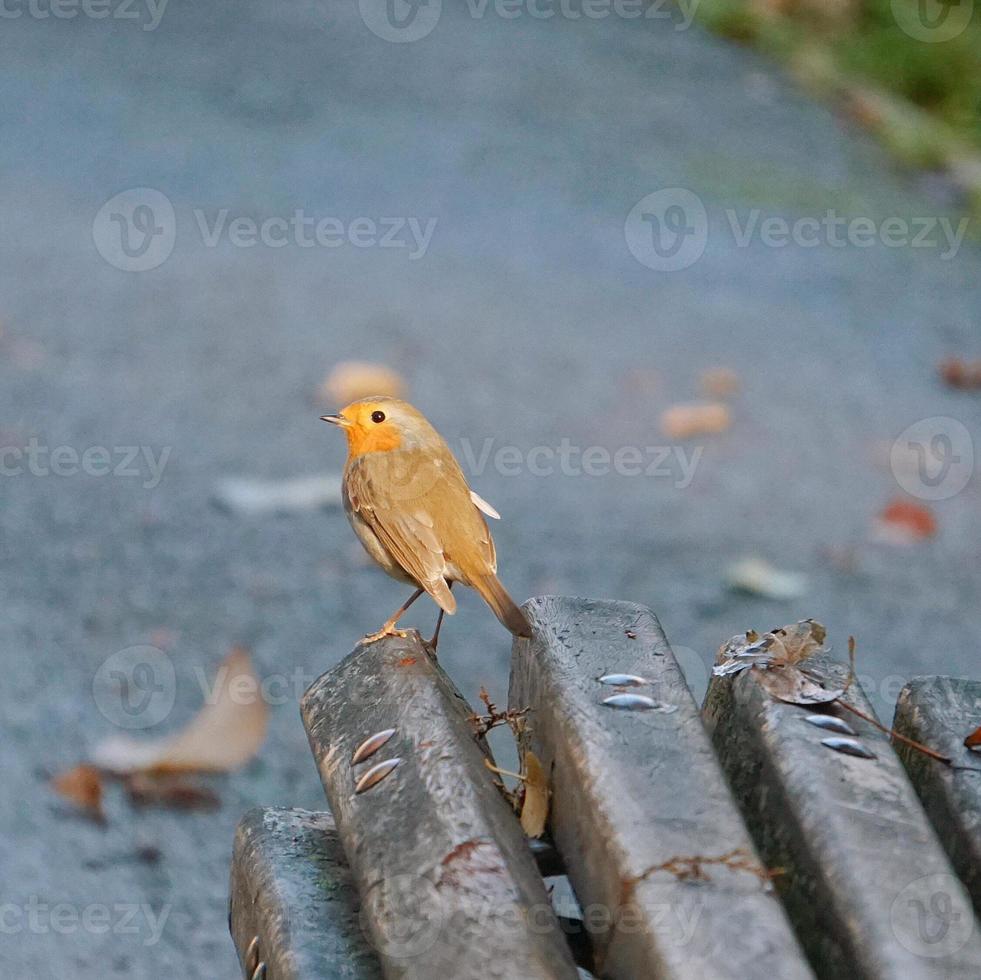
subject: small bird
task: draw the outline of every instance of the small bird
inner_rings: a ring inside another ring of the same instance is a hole
[[[454,582],[461,582],[478,592],[505,627],[517,636],[531,636],[528,621],[496,577],[496,551],[484,514],[498,520],[500,515],[471,489],[448,445],[421,412],[403,400],[375,395],[351,403],[338,414],[320,417],[344,429],[349,450],[343,478],[343,498],[350,523],[368,554],[393,578],[415,585],[416,591],[377,632],[364,637],[368,643],[388,635],[405,636],[396,623],[424,590],[441,608],[431,646],[435,649],[444,614],[454,614],[457,603],[451,591]]]

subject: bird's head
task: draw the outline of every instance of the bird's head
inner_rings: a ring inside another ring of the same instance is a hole
[[[407,402],[384,396],[372,396],[351,403],[335,415],[325,415],[322,419],[343,429],[347,437],[350,455],[355,456],[369,453],[425,446],[433,438],[440,439],[422,414]]]

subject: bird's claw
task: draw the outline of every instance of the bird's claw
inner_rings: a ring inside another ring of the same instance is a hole
[[[362,643],[366,645],[373,643],[385,637],[393,636],[405,639],[409,635],[409,631],[386,625],[376,632],[367,634],[363,638]]]

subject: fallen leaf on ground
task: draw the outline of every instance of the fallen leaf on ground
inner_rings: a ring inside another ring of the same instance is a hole
[[[660,419],[661,434],[670,439],[684,439],[696,436],[717,434],[727,431],[731,425],[731,414],[728,406],[720,402],[706,402],[674,405],[662,412]]]
[[[211,789],[189,780],[185,775],[160,775],[152,776],[145,773],[134,773],[124,778],[124,784],[131,803],[135,806],[143,807],[152,806],[183,810],[212,811],[220,808],[221,802],[217,794]]]
[[[900,499],[896,499],[889,503],[877,517],[874,529],[876,538],[890,544],[911,544],[936,534],[937,524],[932,512],[922,504]]]
[[[524,753],[523,765],[524,773],[524,796],[520,816],[522,829],[528,837],[537,838],[544,832],[549,810],[549,789],[547,777],[541,764],[535,753],[529,750]]]
[[[182,731],[157,739],[140,740],[127,736],[113,736],[95,747],[92,762],[100,768],[118,774],[134,773],[223,772],[239,768],[255,755],[265,738],[268,710],[248,653],[244,649],[234,648],[221,664],[207,703]]]
[[[342,501],[341,476],[337,474],[323,474],[282,480],[263,480],[247,478],[225,478],[215,486],[212,496],[214,503],[223,509],[239,515],[252,516],[271,512],[284,514],[308,511],[339,505]]]
[[[50,784],[54,791],[74,804],[88,815],[100,822],[106,820],[102,805],[103,794],[102,777],[98,769],[93,766],[83,764],[52,777]]]
[[[354,401],[374,395],[405,398],[407,387],[403,379],[396,371],[381,364],[361,361],[345,361],[337,364],[329,373],[318,390],[318,401],[332,407],[341,408]]]
[[[714,399],[724,399],[732,396],[739,390],[739,378],[734,370],[723,367],[717,367],[703,371],[699,380],[699,387],[704,396]]]
[[[981,749],[981,727],[980,727],[967,737],[964,742],[965,746],[971,749]]]
[[[726,572],[727,583],[731,590],[749,593],[773,599],[786,600],[800,597],[806,592],[808,579],[804,574],[780,570],[761,557],[750,557],[738,561],[729,566]]]
[[[972,390],[981,389],[981,361],[966,362],[958,358],[948,358],[939,364],[939,371],[942,378],[949,386],[964,390]]]

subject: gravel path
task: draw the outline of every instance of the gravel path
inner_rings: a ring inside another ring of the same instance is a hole
[[[401,368],[417,401],[456,447],[491,452],[472,482],[505,517],[496,530],[502,577],[517,598],[551,591],[638,600],[654,607],[699,689],[718,642],[739,630],[813,616],[825,622],[837,650],[855,633],[870,693],[885,715],[904,677],[937,671],[979,676],[975,641],[981,632],[978,480],[933,506],[941,528],[934,539],[905,551],[869,541],[870,518],[901,490],[888,464],[889,445],[911,423],[944,415],[977,432],[981,402],[940,386],[933,365],[947,352],[978,353],[978,247],[904,247],[819,244],[772,246],[758,229],[743,246],[738,236],[752,218],[862,216],[874,221],[941,216],[945,205],[895,170],[866,137],[803,97],[757,57],[670,20],[501,18],[494,7],[446,3],[432,33],[411,43],[388,43],[368,30],[354,5],[170,2],[155,30],[147,7],[142,20],[23,18],[0,21],[0,323],[0,445],[109,449],[113,467],[125,463],[122,446],[146,447],[130,475],[36,475],[22,455],[4,457],[19,473],[0,477],[2,703],[0,849],[3,960],[12,977],[236,977],[226,926],[227,867],[235,822],[250,804],[323,805],[295,703],[304,686],[399,604],[405,590],[366,565],[341,511],[249,518],[218,511],[209,498],[223,476],[283,478],[339,469],[344,452],[311,396],[337,359],[370,356]],[[179,726],[202,701],[201,683],[234,642],[247,645],[276,695],[268,744],[247,770],[216,782],[224,804],[217,815],[132,810],[111,791],[105,830],[68,814],[45,784],[114,728],[92,696],[93,682],[106,657],[138,644],[161,646],[176,669],[176,706],[155,732]],[[623,447],[665,446],[655,420],[666,405],[694,398],[701,369],[729,365],[743,379],[729,434],[680,444],[657,475],[575,475],[493,463],[500,447]],[[474,596],[445,629],[441,655],[463,691],[505,698],[509,639]],[[96,222],[96,239],[116,265],[167,260],[144,272],[123,271],[99,254],[92,222],[113,195],[139,186],[162,193],[175,211],[154,209],[149,251],[125,257],[108,208]],[[780,602],[726,592],[724,567],[752,553],[810,577],[807,598]],[[299,209],[306,227],[266,226],[283,246],[235,244],[232,219],[290,218]],[[666,235],[683,228],[681,260],[705,253],[678,272],[646,267],[669,261],[652,248],[652,213]],[[643,197],[664,188],[686,188],[690,196],[648,202],[625,237],[625,218]],[[427,631],[436,613],[421,603],[413,620]],[[302,245],[326,218],[325,244]],[[953,449],[963,457],[972,446],[955,427]],[[227,208],[217,245],[207,240]]]

